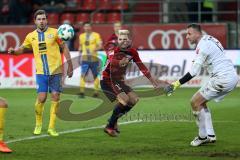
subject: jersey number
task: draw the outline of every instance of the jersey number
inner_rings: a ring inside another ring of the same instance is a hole
[[[221,44],[218,40],[213,37],[211,37],[211,36],[207,39],[215,43],[219,49],[223,52],[224,49],[223,48]]]

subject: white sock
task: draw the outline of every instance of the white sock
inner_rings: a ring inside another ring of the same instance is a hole
[[[193,115],[194,115],[197,127],[199,127],[199,121],[198,114],[199,116],[199,111],[192,111]]]
[[[206,131],[208,135],[215,135],[215,133],[213,127],[212,121],[211,114],[210,110],[208,108],[204,108],[205,114],[205,119]]]
[[[205,112],[203,108],[202,108],[200,112],[193,111],[193,113],[196,117],[196,120],[198,124],[199,130],[199,135],[201,138],[205,138],[207,135],[205,121],[206,116],[205,118]]]

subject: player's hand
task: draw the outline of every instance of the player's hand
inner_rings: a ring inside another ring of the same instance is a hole
[[[173,88],[174,88],[172,84],[169,84],[171,85],[166,85],[168,86],[164,87],[164,91],[167,96],[171,96],[174,91]]]
[[[162,88],[160,84],[159,84],[157,80],[151,77],[149,80],[150,80],[154,88],[158,95],[162,94],[161,93],[161,88]]]
[[[68,66],[67,74],[70,79],[73,75],[73,66],[71,65]]]
[[[126,64],[128,64],[130,59],[126,57],[123,57],[120,61],[119,63],[120,67],[124,67],[128,65]]]
[[[181,84],[178,80],[169,85],[165,87],[164,88],[164,92],[165,92],[167,96],[171,96],[174,91],[181,86]]]
[[[8,53],[10,54],[14,54],[15,53],[15,49],[11,47],[8,49]]]

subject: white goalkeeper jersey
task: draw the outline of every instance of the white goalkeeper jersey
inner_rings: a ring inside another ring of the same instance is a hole
[[[197,64],[206,69],[211,76],[219,76],[231,73],[236,74],[232,61],[226,57],[224,49],[219,41],[215,38],[209,35],[204,35],[200,40],[196,47],[196,56],[193,62],[194,63],[193,66],[194,67],[194,64]],[[201,71],[195,71],[196,74],[200,72]],[[193,68],[192,68],[193,71],[195,69]]]

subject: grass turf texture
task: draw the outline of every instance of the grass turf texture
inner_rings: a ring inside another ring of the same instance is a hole
[[[95,129],[72,133],[63,134],[58,137],[47,137],[11,143],[7,144],[15,151],[11,154],[4,154],[0,153],[0,159],[23,160],[45,160],[56,159],[65,160],[94,159],[98,160],[103,159],[131,159],[135,160],[144,159],[214,159],[240,159],[240,115],[240,89],[236,89],[231,93],[220,103],[210,102],[209,105],[211,109],[216,133],[218,138],[217,143],[194,148],[189,146],[190,141],[197,135],[197,129],[194,121],[191,115],[189,100],[197,89],[179,89],[173,96],[169,97],[163,96],[148,98],[142,98],[132,111],[120,121],[142,120],[142,122],[129,124],[120,126],[121,132],[119,138],[113,138],[109,137],[103,133],[102,129]],[[27,137],[31,137],[35,122],[34,113],[34,105],[36,96],[36,92],[32,89],[13,90],[2,89],[0,92],[1,97],[7,98],[9,104],[9,108],[7,114],[5,132],[5,140],[10,141]],[[60,120],[57,121],[57,130],[62,131],[99,126],[104,125],[111,112],[95,119],[87,121],[73,122],[68,122]],[[62,95],[62,99],[72,99],[74,102],[71,111],[75,113],[79,113],[90,110],[98,105],[100,101],[92,98],[78,99],[76,96]],[[48,100],[45,106],[44,117],[43,134],[46,134],[49,117],[50,100]]]

